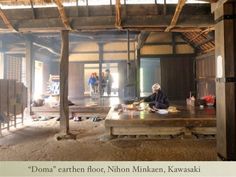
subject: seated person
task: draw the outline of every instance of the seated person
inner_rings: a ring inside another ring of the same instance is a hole
[[[142,101],[146,102],[150,102],[149,105],[151,108],[155,110],[156,109],[167,109],[169,106],[169,102],[167,97],[161,90],[161,88],[159,84],[157,83],[152,86],[152,90],[153,94],[143,99]]]

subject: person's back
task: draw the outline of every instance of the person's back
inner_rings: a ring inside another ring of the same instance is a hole
[[[95,87],[96,79],[94,76],[94,74],[92,73],[89,79],[88,83],[90,87],[90,96],[92,96],[95,91]]]
[[[111,93],[111,88],[113,80],[111,73],[110,75],[110,71],[108,68],[106,71],[106,75],[107,89],[107,93],[109,97]]]

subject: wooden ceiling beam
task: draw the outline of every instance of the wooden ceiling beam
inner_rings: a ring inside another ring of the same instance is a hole
[[[202,34],[206,34],[209,33],[209,32],[214,30],[215,29],[214,26],[212,27],[210,27],[206,29],[201,31],[198,35],[194,36],[191,40],[190,38],[190,42],[194,41],[196,39],[202,35]]]
[[[116,28],[121,29],[122,28],[121,23],[121,5],[120,0],[116,0],[115,10],[116,14],[115,25]]]
[[[179,0],[177,5],[175,11],[174,15],[171,21],[171,24],[166,28],[165,32],[169,32],[171,29],[175,27],[179,18],[181,12],[186,2],[186,0]]]
[[[2,19],[5,25],[13,32],[17,32],[17,31],[11,23],[1,8],[0,9],[0,16]]]
[[[54,0],[55,4],[56,4],[61,18],[62,22],[63,23],[65,28],[68,30],[72,30],[71,26],[70,25],[69,20],[66,14],[64,7],[62,3],[62,0]]]
[[[214,3],[218,1],[219,0],[197,0],[195,1],[205,2]]]
[[[138,36],[138,40],[137,49],[141,49],[145,43],[150,33],[151,32],[142,31]]]

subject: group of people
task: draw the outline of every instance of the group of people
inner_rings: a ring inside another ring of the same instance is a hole
[[[95,94],[99,93],[99,86],[101,87],[100,91],[101,91],[100,95],[103,95],[105,91],[105,87],[106,89],[107,95],[110,96],[111,92],[111,88],[113,80],[112,76],[109,69],[106,69],[105,72],[106,73],[102,72],[101,78],[100,80],[97,74],[98,73],[92,73],[89,79],[88,83],[90,86],[90,96],[94,96],[92,95]],[[164,94],[161,90],[161,86],[157,83],[152,86],[152,94],[149,96],[141,100],[140,102],[149,102],[150,109],[151,108],[155,110],[156,109],[166,109],[169,107],[169,103],[168,98],[165,93]]]
[[[90,96],[94,96],[92,95],[96,94],[100,93],[100,95],[103,95],[105,91],[106,88],[107,95],[110,96],[111,92],[111,90],[113,79],[109,69],[106,69],[104,74],[104,72],[102,72],[101,78],[100,80],[96,72],[91,74],[91,75],[88,81],[88,85],[90,86]],[[101,89],[99,91],[99,87],[100,85]]]

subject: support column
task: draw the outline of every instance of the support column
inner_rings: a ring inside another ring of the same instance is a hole
[[[127,81],[129,85],[130,83],[130,70],[131,66],[130,57],[130,39],[129,30],[127,30]]]
[[[27,94],[27,110],[29,115],[31,115],[32,111],[31,107],[31,103],[33,95],[33,88],[34,74],[35,62],[34,64],[33,56],[32,41],[29,39],[27,39],[26,42],[26,78]]]
[[[69,116],[68,97],[68,79],[69,61],[69,36],[68,38],[69,31],[65,30],[63,31],[61,31],[61,40],[62,42],[61,47],[61,51],[60,70],[60,126],[62,133],[69,134]]]
[[[217,107],[216,111],[217,123],[217,154],[220,160],[236,160],[236,16],[236,1],[229,1],[224,4],[215,11],[215,40],[216,74],[216,95]]]
[[[0,79],[3,79],[4,77],[4,50],[3,43],[4,43],[2,39],[0,42]]]
[[[140,98],[140,49],[137,49],[136,62],[136,97]]]
[[[104,96],[100,94],[102,93],[102,85],[102,83],[101,85],[102,79],[102,70],[103,56],[103,43],[98,43],[99,49],[99,89],[100,97]]]

